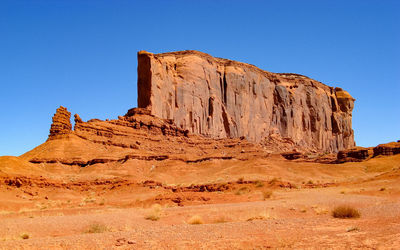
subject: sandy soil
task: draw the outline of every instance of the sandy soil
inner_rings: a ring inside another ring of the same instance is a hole
[[[161,162],[132,160],[121,167],[113,165],[95,165],[84,168],[58,165],[34,166],[22,161],[16,157],[0,157],[0,249],[268,249],[294,248],[299,249],[400,249],[400,156],[380,157],[359,163],[325,164],[286,160],[277,154],[264,159],[255,158],[247,161],[231,160],[215,160],[191,164],[172,161]],[[337,205],[348,205],[359,210],[361,217],[354,219],[340,219],[332,217],[331,212]],[[191,224],[196,216],[199,224]]]

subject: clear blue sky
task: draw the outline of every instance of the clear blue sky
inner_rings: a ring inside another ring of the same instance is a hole
[[[155,53],[190,49],[199,50],[215,56],[246,62],[272,72],[291,72],[305,75],[332,86],[342,87],[357,99],[353,113],[353,125],[357,145],[370,146],[400,139],[400,0],[344,0],[242,1],[229,0],[189,1],[47,0],[0,0],[0,155],[19,155],[44,142],[47,138],[52,116],[59,105],[65,106],[73,113],[78,113],[83,120],[116,118],[137,105],[136,74],[137,63],[136,51],[145,50]]]

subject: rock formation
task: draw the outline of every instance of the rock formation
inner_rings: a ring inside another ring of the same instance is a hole
[[[373,149],[371,148],[357,147],[353,148],[344,150],[338,152],[336,163],[353,162],[360,162],[368,159],[372,157],[373,153]]]
[[[56,111],[56,112],[53,117],[48,140],[51,140],[63,135],[70,134],[72,130],[72,126],[70,121],[71,113],[67,111],[68,110],[64,107],[60,106]]]
[[[374,155],[374,156],[383,155],[393,155],[400,154],[400,143],[398,140],[397,142],[393,142],[384,144],[381,144],[377,146],[373,149]]]
[[[391,143],[381,144],[375,147],[370,147],[366,148],[362,147],[356,147],[344,150],[338,152],[337,157],[336,163],[355,162],[360,162],[374,157],[381,156],[389,156],[393,155],[400,154],[400,142],[389,142]]]
[[[119,116],[118,119],[105,121],[94,119],[85,122],[80,119],[79,115],[75,115],[75,125],[73,131],[69,123],[70,114],[65,107],[60,107],[54,116],[49,138],[46,142],[21,156],[21,158],[35,164],[67,165],[83,167],[98,164],[122,164],[139,160],[148,162],[155,161],[178,161],[192,163],[213,160],[227,160],[232,159],[245,160],[251,157],[264,158],[269,154],[258,145],[239,138],[216,140],[202,136],[188,133],[188,131],[174,125],[171,120],[161,119],[150,115],[147,109],[134,108],[129,110],[125,116]]]
[[[278,142],[277,136],[292,144],[294,148],[327,152],[335,152],[355,146],[352,125],[352,112],[354,100],[347,92],[339,88],[333,88],[304,76],[296,74],[280,74],[264,71],[252,65],[224,59],[215,58],[207,54],[195,51],[186,51],[158,54],[141,51],[138,55],[138,107],[149,109],[151,114],[157,117],[171,120],[179,127],[192,133],[199,134],[212,138],[233,138],[244,137],[250,141],[265,144],[272,138]]]

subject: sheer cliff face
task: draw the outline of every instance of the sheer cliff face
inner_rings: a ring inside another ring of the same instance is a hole
[[[187,129],[191,132],[215,138],[244,137],[253,142],[266,143],[274,139],[278,143],[288,143],[298,148],[328,152],[333,152],[355,146],[351,122],[354,99],[345,91],[339,88],[333,88],[301,75],[293,74],[277,74],[261,70],[252,65],[214,57],[197,51],[172,52],[174,53],[153,54],[146,52],[138,52],[138,107],[149,109],[152,115],[166,119],[171,119],[180,128]]]

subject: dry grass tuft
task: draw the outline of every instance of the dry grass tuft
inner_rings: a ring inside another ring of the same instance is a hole
[[[262,220],[273,219],[274,217],[273,218],[267,210],[257,213],[255,211],[251,216],[246,219],[246,221]]]
[[[276,182],[281,181],[277,178],[275,177],[269,181],[270,186],[271,185],[274,185]]]
[[[106,225],[99,223],[93,223],[90,225],[89,226],[87,230],[85,230],[85,233],[101,233],[105,232],[110,231],[108,227]]]
[[[357,227],[355,226],[354,226],[349,228],[345,231],[350,232],[356,232],[361,230]]]
[[[188,222],[190,224],[195,225],[199,224],[203,224],[204,222],[201,216],[197,215],[195,215],[189,219]]]
[[[245,187],[242,187],[237,190],[236,189],[235,195],[241,195],[247,193],[249,193],[251,191],[247,186],[243,186]]]
[[[145,217],[146,220],[158,221],[161,217],[162,212],[162,208],[161,205],[157,204],[154,204],[152,207],[152,209]]]
[[[30,234],[24,233],[19,236],[23,239],[29,239],[29,235]]]
[[[258,180],[256,181],[255,181],[254,185],[256,186],[254,187],[260,188],[264,186],[264,183],[262,181]]]
[[[343,205],[341,206],[335,207],[333,211],[332,212],[332,216],[335,218],[342,218],[344,219],[349,218],[359,218],[360,216],[360,212],[356,209],[347,205]]]

